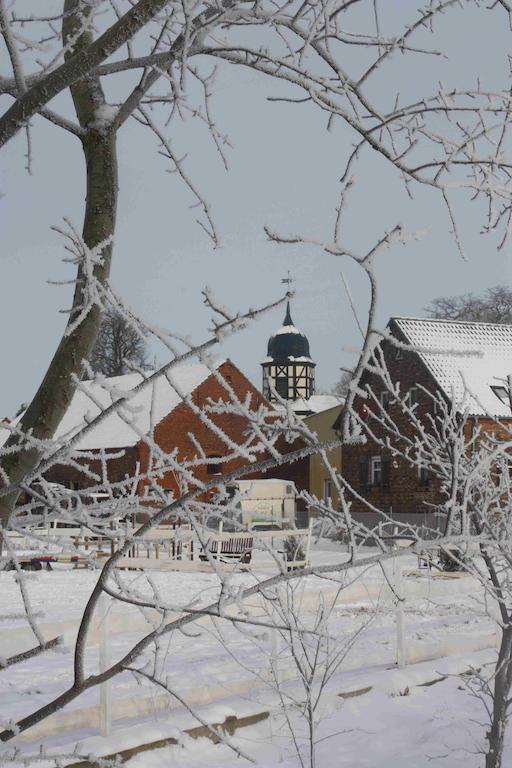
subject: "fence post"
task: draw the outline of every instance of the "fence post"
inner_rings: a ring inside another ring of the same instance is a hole
[[[305,561],[305,567],[308,567],[309,563],[310,551],[311,540],[313,524],[313,520],[310,516],[309,522],[307,540],[306,544]]]
[[[399,669],[404,669],[407,662],[407,655],[405,638],[404,615],[404,600],[405,598],[404,589],[402,567],[399,557],[393,557],[393,580],[395,593],[396,613],[396,646],[397,664]]]
[[[275,627],[271,631],[271,655],[270,659],[271,669],[271,681],[273,675],[273,681],[279,689],[281,681],[279,657],[281,646],[281,638],[279,632]]]
[[[99,653],[99,673],[103,672],[107,670],[110,664],[110,640],[109,601],[106,595],[102,594],[98,602],[98,616],[100,624]],[[100,732],[102,736],[109,736],[111,732],[112,716],[111,685],[110,680],[100,684]]]

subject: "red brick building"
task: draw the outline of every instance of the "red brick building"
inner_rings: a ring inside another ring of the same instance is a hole
[[[180,473],[173,464],[173,459],[182,464],[191,462],[190,473],[199,480],[205,481],[215,474],[234,470],[249,462],[239,456],[226,460],[222,458],[230,453],[220,435],[206,423],[199,412],[210,402],[229,401],[227,391],[215,374],[219,374],[242,402],[250,397],[250,410],[255,412],[261,406],[270,406],[264,397],[230,360],[219,364],[214,374],[202,364],[180,366],[170,372],[171,385],[164,375],[131,397],[127,404],[104,419],[79,441],[76,447],[78,453],[75,465],[65,464],[55,466],[47,474],[47,479],[74,489],[98,487],[107,482],[126,486],[128,479],[158,469],[158,482],[161,488],[180,493]],[[72,435],[83,425],[113,401],[137,387],[144,379],[138,373],[107,379],[101,384],[82,381],[82,388],[77,391],[56,435],[56,441]],[[232,413],[209,413],[208,418],[234,443],[243,443],[249,427],[246,417]],[[147,495],[148,481],[138,482],[137,493],[140,497]],[[105,473],[101,457],[107,458],[108,478],[102,477]],[[202,450],[207,460],[193,465]]]
[[[389,335],[378,344],[374,364],[380,355],[398,398],[414,409],[415,415],[427,431],[432,429],[438,407],[433,400],[438,399],[467,417],[465,428],[467,435],[478,427],[482,435],[491,433],[499,437],[512,423],[507,377],[512,371],[512,326],[430,319],[392,318],[388,325]],[[354,490],[352,512],[371,526],[383,518],[371,508],[382,510],[398,522],[406,524],[424,524],[437,528],[436,508],[445,498],[439,480],[431,475],[428,465],[419,467],[392,450],[400,444],[403,452],[404,442],[394,436],[372,414],[390,418],[402,436],[413,439],[418,435],[399,400],[394,398],[381,375],[368,371],[362,377],[360,388],[368,392],[368,397],[356,399],[355,407],[366,426],[367,443],[342,446],[342,473]],[[417,460],[418,444],[410,449],[410,455]],[[390,441],[387,448],[378,443],[387,437]],[[370,429],[379,442],[368,435]]]

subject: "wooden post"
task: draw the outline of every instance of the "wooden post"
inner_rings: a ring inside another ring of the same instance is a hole
[[[306,568],[309,564],[310,547],[311,541],[313,523],[313,519],[310,517],[309,523],[309,527],[306,545],[305,560],[305,566]]]
[[[98,616],[100,623],[99,658],[99,673],[103,672],[108,669],[110,662],[110,642],[109,601],[106,595],[103,593],[98,602]],[[100,734],[105,737],[110,736],[112,719],[111,682],[107,681],[100,685]]]
[[[393,557],[393,580],[395,593],[396,611],[396,648],[397,664],[400,669],[404,669],[406,665],[407,661],[404,620],[404,589],[402,568],[399,557]]]
[[[281,638],[278,630],[274,628],[271,631],[271,653],[270,662],[272,670],[273,681],[278,688],[280,687],[281,679],[279,657],[281,646]]]

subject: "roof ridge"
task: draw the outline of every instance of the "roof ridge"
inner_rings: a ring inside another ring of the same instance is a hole
[[[133,370],[126,373],[113,376],[108,376],[104,374],[98,374],[107,382],[117,379],[122,379],[137,375],[141,376],[141,383],[153,377],[156,381],[166,374],[167,368],[167,364],[156,368],[146,369],[142,371]],[[201,366],[208,369],[210,367],[205,363],[198,360],[194,362],[181,362],[170,368],[170,373],[174,370],[179,370]],[[217,358],[212,363],[213,368],[217,370],[226,362],[230,359],[229,358]],[[99,384],[96,377],[91,379],[83,379],[81,384]]]
[[[405,316],[391,316],[389,322],[394,321],[406,320],[410,321],[428,323],[430,322],[435,323],[443,323],[455,325],[467,325],[486,326],[512,328],[512,325],[508,323],[495,323],[487,321],[461,320],[456,320],[445,318],[425,318]]]

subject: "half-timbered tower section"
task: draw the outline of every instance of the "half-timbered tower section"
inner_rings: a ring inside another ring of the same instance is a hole
[[[311,360],[308,338],[294,326],[291,316],[289,301],[282,326],[269,339],[266,359],[262,362],[263,378],[263,394],[269,401],[274,402],[278,399],[276,395],[285,400],[307,400],[314,394],[315,386],[315,363]]]

